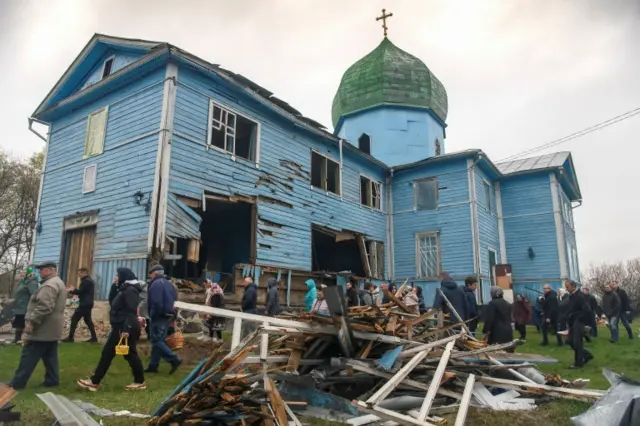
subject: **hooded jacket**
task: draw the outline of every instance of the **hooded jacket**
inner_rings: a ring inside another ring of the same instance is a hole
[[[463,321],[470,319],[467,298],[463,289],[454,281],[449,277],[442,279],[441,286],[441,290]],[[452,313],[440,293],[438,292],[435,297],[433,307],[437,309],[442,309],[444,313],[451,313],[450,321],[457,323],[458,321]]]
[[[305,296],[305,304],[306,312],[310,312],[317,297],[317,290],[316,285],[314,280],[310,279],[305,282],[307,286],[308,290]]]
[[[277,315],[281,313],[281,309],[279,299],[279,294],[277,286],[277,280],[274,278],[269,278],[268,283],[268,288],[266,306],[266,314],[270,316]]]
[[[246,286],[244,292],[241,303],[241,308],[243,312],[255,314],[257,313],[257,285],[253,282]]]
[[[13,310],[14,315],[24,315],[27,313],[27,309],[31,296],[38,290],[39,286],[37,278],[32,275],[23,280],[15,291],[14,295]]]
[[[125,281],[117,286],[117,291],[111,302],[110,319],[112,328],[127,332],[139,329],[139,325],[137,321],[139,300],[139,295],[142,290],[140,283],[136,279]]]

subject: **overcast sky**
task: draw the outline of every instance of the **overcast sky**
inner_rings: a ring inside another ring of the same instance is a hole
[[[481,148],[495,161],[572,133],[640,106],[640,0],[577,0],[573,1],[505,0],[428,0],[358,0],[262,0],[144,1],[0,0],[0,104],[1,148],[23,158],[43,148],[43,142],[27,130],[27,119],[94,33],[169,42],[207,60],[244,75],[274,92],[306,115],[331,127],[331,101],[345,69],[378,45],[383,33],[375,18],[384,6],[395,15],[389,21],[389,37],[396,45],[422,59],[445,85],[450,100],[446,145],[447,152],[471,148]],[[640,166],[640,115],[552,149],[572,150],[584,201],[575,212],[581,268],[592,262],[625,260],[640,255]]]

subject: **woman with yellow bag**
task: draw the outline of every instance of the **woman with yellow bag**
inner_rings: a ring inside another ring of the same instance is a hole
[[[142,287],[132,271],[126,267],[117,268],[117,276],[109,295],[109,299],[111,307],[110,313],[111,331],[104,346],[100,360],[93,376],[87,379],[78,380],[77,384],[81,387],[90,391],[98,391],[100,383],[106,374],[114,357],[118,355],[124,355],[131,368],[134,379],[133,383],[125,387],[125,390],[142,390],[146,389],[143,366],[137,352],[136,346],[139,340],[141,328],[138,318],[139,297]]]

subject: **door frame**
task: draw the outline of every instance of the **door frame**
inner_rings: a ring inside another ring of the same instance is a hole
[[[92,227],[95,228],[96,235],[97,237],[97,228],[99,216],[99,209],[81,212],[75,214],[63,217],[63,226],[61,238],[58,273],[61,279],[66,283],[66,279],[68,274],[67,267],[70,245],[69,236],[68,232],[79,229]],[[92,272],[94,260],[92,258],[91,272]]]

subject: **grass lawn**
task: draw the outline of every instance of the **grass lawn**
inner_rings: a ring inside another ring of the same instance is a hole
[[[76,387],[75,380],[89,376],[97,364],[102,347],[86,343],[60,344],[60,373],[62,381],[61,387],[52,391],[72,399],[79,399],[114,411],[126,409],[133,412],[150,413],[180,382],[185,375],[191,370],[192,366],[183,366],[174,376],[168,376],[168,366],[163,363],[160,374],[147,376],[147,391],[129,393],[122,389],[132,381],[128,364],[120,357],[115,358],[99,392],[90,393]],[[587,346],[596,358],[582,370],[570,370],[566,368],[572,363],[573,353],[569,348],[552,345],[545,347],[538,346],[541,338],[534,328],[530,328],[527,343],[519,348],[518,352],[544,354],[558,359],[559,363],[540,367],[544,372],[557,373],[566,379],[585,378],[591,379],[591,388],[606,389],[608,384],[600,372],[604,366],[634,378],[640,378],[640,365],[637,361],[639,341],[623,338],[616,344],[608,343],[609,333],[604,327],[600,329],[600,336]],[[557,400],[544,405],[532,412],[492,412],[488,410],[472,410],[468,417],[467,425],[520,426],[548,424],[556,426],[571,425],[569,418],[586,410],[589,404]],[[26,390],[22,391],[14,400],[24,419],[22,424],[37,425],[51,425],[54,419],[44,404],[34,394],[50,390],[36,387],[42,381],[44,370],[39,364]],[[14,346],[0,346],[0,382],[9,381],[18,362],[21,348]],[[127,425],[144,424],[143,420],[104,418],[104,425]],[[328,422],[314,421],[308,423],[316,426],[330,426]],[[451,425],[455,416],[448,416]],[[148,360],[143,356],[145,366]]]

